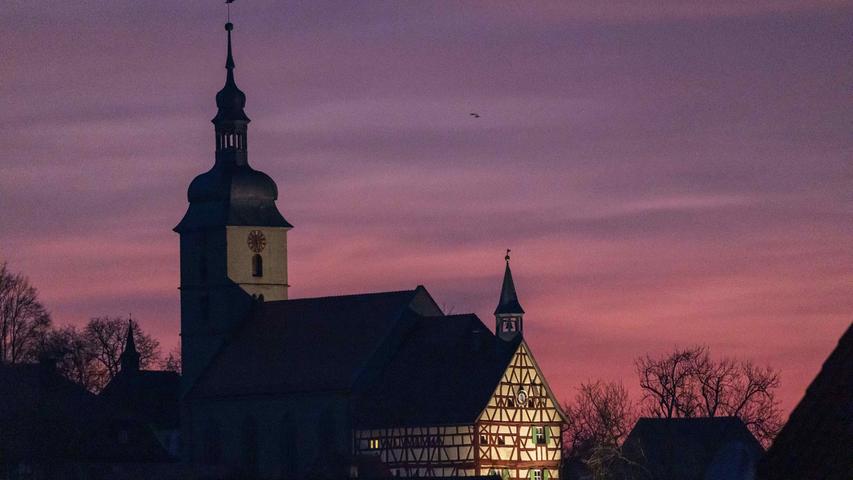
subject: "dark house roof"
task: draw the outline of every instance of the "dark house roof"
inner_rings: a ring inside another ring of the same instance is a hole
[[[27,461],[35,462],[42,459],[65,459],[78,457],[81,452],[76,448],[82,438],[85,422],[80,416],[85,413],[95,398],[82,387],[60,376],[46,364],[0,364],[0,458],[2,462]]]
[[[832,479],[853,478],[853,388],[853,324],[841,337],[837,346],[824,363],[821,370],[808,388],[803,398],[792,412],[787,423],[778,435],[762,461],[759,470],[759,478],[767,480],[796,478],[809,479]]]
[[[440,315],[440,310],[422,286],[414,290],[291,300],[261,303],[250,318],[239,327],[232,338],[219,351],[189,393],[191,398],[279,393],[345,391],[352,389],[363,373],[373,371],[373,367],[396,349],[399,333],[411,324],[413,314]]]
[[[375,381],[363,390],[354,403],[354,423],[360,428],[391,426],[450,424],[472,423],[476,419],[492,395],[520,341],[508,342],[499,339],[473,314],[447,316],[419,317],[405,335],[399,349]]]
[[[176,429],[179,425],[179,411],[180,377],[176,372],[143,370],[133,371],[127,371],[122,370],[106,387],[101,393],[100,398],[107,403],[117,418],[135,420],[158,429]]]
[[[74,462],[163,462],[170,460],[152,433],[138,424],[115,419],[111,410],[103,408],[96,398],[82,387],[62,377],[49,364],[0,364],[0,463],[14,464],[20,462],[32,464]]]
[[[709,478],[744,479],[753,477],[756,463],[764,450],[738,417],[708,417],[667,419],[661,418],[640,418],[623,445],[624,456],[639,466],[632,469],[636,478],[699,480]]]

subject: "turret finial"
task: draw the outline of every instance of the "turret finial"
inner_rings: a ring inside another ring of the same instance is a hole
[[[229,76],[233,75],[231,71],[233,70],[235,65],[233,59],[232,51],[231,32],[233,29],[233,25],[230,21],[225,24],[225,29],[227,32],[227,54],[226,67],[229,71]],[[233,76],[230,80],[233,81]]]

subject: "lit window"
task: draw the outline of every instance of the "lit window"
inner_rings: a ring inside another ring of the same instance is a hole
[[[485,435],[480,435],[480,444],[483,445],[488,445],[488,437]]]
[[[369,449],[374,450],[378,450],[380,447],[380,443],[379,439],[375,438],[371,439],[369,439],[368,444]]]
[[[503,435],[499,435],[497,441],[498,445],[505,445],[505,438]]]
[[[542,480],[543,476],[543,471],[538,469],[532,471],[532,479],[535,480]]]

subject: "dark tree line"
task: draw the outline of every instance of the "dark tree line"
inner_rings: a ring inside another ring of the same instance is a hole
[[[563,406],[568,420],[564,436],[565,459],[583,462],[596,479],[610,478],[610,472],[616,463],[629,461],[621,455],[621,445],[640,416],[665,418],[737,416],[766,449],[784,424],[775,394],[780,384],[779,373],[770,367],[761,367],[748,360],[739,361],[728,358],[714,359],[705,346],[695,346],[685,349],[677,348],[672,352],[658,356],[646,355],[635,359],[635,367],[642,395],[638,402],[632,402],[624,386],[618,382],[588,382],[581,385],[574,399]]]
[[[136,347],[139,354],[141,368],[160,368],[180,372],[180,349],[170,352],[165,358],[161,356],[159,342],[141,329],[138,322],[130,322],[128,318],[119,316],[92,317],[81,329],[73,325],[58,327],[53,325],[48,311],[39,300],[37,291],[22,274],[10,272],[5,263],[0,266],[0,363],[29,363],[39,361],[54,362],[58,372],[94,392],[100,391],[120,370],[120,357],[124,348],[128,325],[132,325]]]

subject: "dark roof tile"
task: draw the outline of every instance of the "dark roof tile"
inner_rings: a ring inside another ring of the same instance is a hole
[[[347,390],[351,389],[373,356],[399,327],[405,313],[413,311],[441,313],[424,288],[414,290],[291,300],[262,303],[254,315],[241,326],[229,343],[223,346],[190,392],[191,399],[216,396]]]

